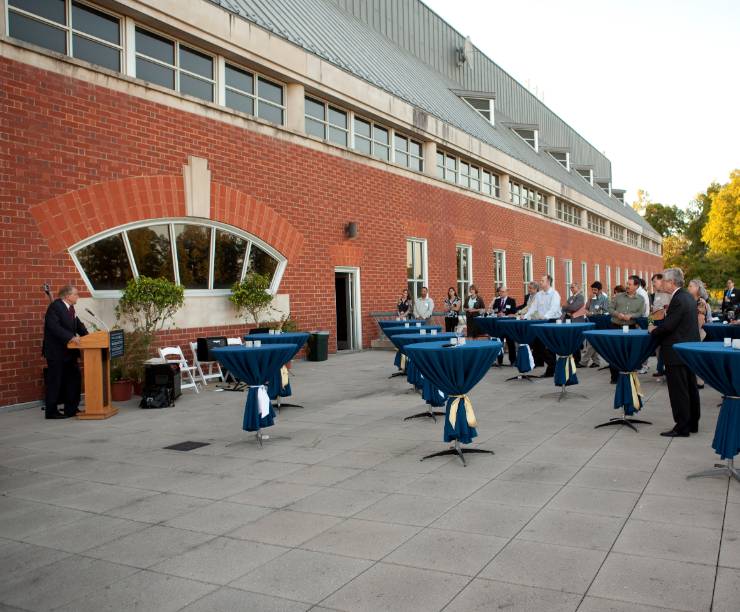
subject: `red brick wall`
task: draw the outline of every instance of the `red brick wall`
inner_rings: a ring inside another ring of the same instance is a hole
[[[430,291],[440,306],[446,287],[456,284],[455,243],[473,244],[474,280],[488,303],[493,296],[492,249],[507,250],[508,282],[517,298],[521,298],[521,252],[534,255],[535,279],[545,271],[545,256],[555,256],[558,287],[562,292],[563,259],[573,259],[574,278],[580,281],[580,261],[589,263],[589,280],[593,280],[593,263],[600,263],[603,281],[607,264],[611,265],[613,285],[616,267],[659,270],[661,258],[556,225],[548,221],[387,172],[163,106],[0,58],[0,278],[5,289],[0,297],[0,315],[5,323],[0,342],[0,406],[40,398],[42,320],[47,301],[39,287],[48,280],[55,288],[70,280],[82,284],[65,249],[85,237],[130,221],[184,213],[182,168],[190,154],[208,159],[213,181],[212,218],[251,231],[290,258],[279,292],[290,294],[291,309],[301,328],[335,329],[333,267],[341,265],[360,266],[364,345],[378,333],[369,311],[392,309],[405,283],[405,237],[411,235],[428,239]],[[344,225],[351,220],[359,223],[359,236],[350,242],[344,236]],[[179,330],[173,337],[182,342],[212,330]]]

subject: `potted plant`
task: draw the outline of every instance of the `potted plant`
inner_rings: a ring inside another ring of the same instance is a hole
[[[144,371],[144,363],[149,357],[156,333],[166,327],[184,302],[184,287],[164,278],[155,279],[144,276],[129,280],[116,309],[117,320],[128,325],[133,330],[126,333],[125,350],[122,365],[123,375],[132,379],[135,386],[141,387]]]
[[[111,397],[112,401],[119,402],[131,400],[133,387],[133,380],[124,376],[124,370],[122,362],[123,358],[119,357],[111,360],[110,374],[111,382]]]
[[[258,328],[260,326],[262,319],[269,309],[272,302],[273,296],[269,293],[270,279],[268,276],[257,273],[248,273],[242,281],[234,284],[231,289],[232,293],[228,298],[234,305],[238,314],[244,316],[248,323],[250,317]]]

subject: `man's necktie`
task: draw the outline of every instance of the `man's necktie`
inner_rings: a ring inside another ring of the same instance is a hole
[[[69,311],[72,321],[73,326],[75,326],[75,322],[76,316],[74,305],[70,305],[69,310]]]

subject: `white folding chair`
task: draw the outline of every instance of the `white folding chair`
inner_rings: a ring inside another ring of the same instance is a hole
[[[194,388],[195,392],[199,394],[199,385],[196,381],[194,375],[197,370],[195,366],[189,365],[179,345],[175,347],[167,347],[159,349],[160,357],[166,361],[177,362],[180,368],[181,376],[189,378],[190,382],[181,381],[181,389],[190,388]]]
[[[199,361],[197,354],[197,342],[189,342],[193,358],[193,363],[204,385],[207,386],[207,379],[218,379],[222,382],[224,381],[224,377],[220,365],[218,361]],[[207,374],[203,372],[203,366],[208,365],[208,372]]]

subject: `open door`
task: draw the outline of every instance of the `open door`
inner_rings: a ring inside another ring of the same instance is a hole
[[[359,268],[335,268],[335,293],[337,336],[337,350],[355,350],[361,348],[360,312],[359,303]]]

